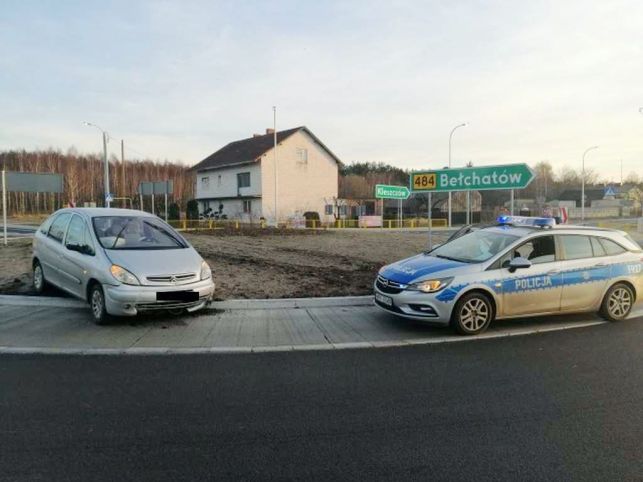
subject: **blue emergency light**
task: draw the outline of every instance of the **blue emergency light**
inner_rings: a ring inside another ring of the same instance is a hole
[[[497,223],[500,225],[527,226],[539,227],[544,228],[549,228],[553,227],[556,223],[553,218],[536,217],[516,216],[506,215],[502,215],[497,218]]]

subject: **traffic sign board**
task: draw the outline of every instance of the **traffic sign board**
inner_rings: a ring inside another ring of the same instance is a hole
[[[535,174],[530,167],[523,163],[506,165],[474,167],[411,172],[410,183],[411,192],[437,192],[483,190],[508,189],[523,189],[534,179]]]
[[[113,195],[112,193],[107,193],[105,197],[106,202],[112,202],[114,200]]]
[[[408,198],[410,195],[409,189],[405,186],[384,185],[378,184],[375,189],[375,197],[379,199],[399,199],[403,200]]]

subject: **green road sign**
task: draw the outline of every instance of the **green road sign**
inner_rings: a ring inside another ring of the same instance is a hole
[[[447,169],[411,172],[410,185],[411,192],[436,192],[507,189],[523,189],[534,179],[535,174],[528,165],[521,163],[508,165]]]
[[[375,190],[375,197],[379,199],[399,199],[403,200],[407,199],[410,195],[409,189],[405,186],[383,185],[377,184]]]

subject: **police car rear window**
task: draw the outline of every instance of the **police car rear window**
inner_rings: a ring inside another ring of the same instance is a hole
[[[615,255],[624,253],[627,250],[615,242],[611,240],[604,238],[600,238],[600,241],[608,255]]]

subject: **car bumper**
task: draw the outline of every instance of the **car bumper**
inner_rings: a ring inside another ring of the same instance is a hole
[[[388,293],[381,290],[374,284],[374,302],[376,306],[388,312],[404,318],[444,325],[449,324],[453,307],[453,303],[445,303],[440,301],[435,298],[435,294],[423,293],[415,291],[408,291],[404,290],[398,293]],[[391,300],[391,305],[384,302],[381,297],[385,297]]]
[[[123,284],[115,286],[104,286],[106,306],[106,310],[110,315],[121,316],[133,316],[143,312],[177,309],[185,309],[189,311],[195,311],[204,307],[212,298],[215,287],[214,283],[211,279],[188,284],[172,286],[132,286]],[[193,301],[157,301],[157,293],[161,292],[184,291],[197,291],[200,299]]]

